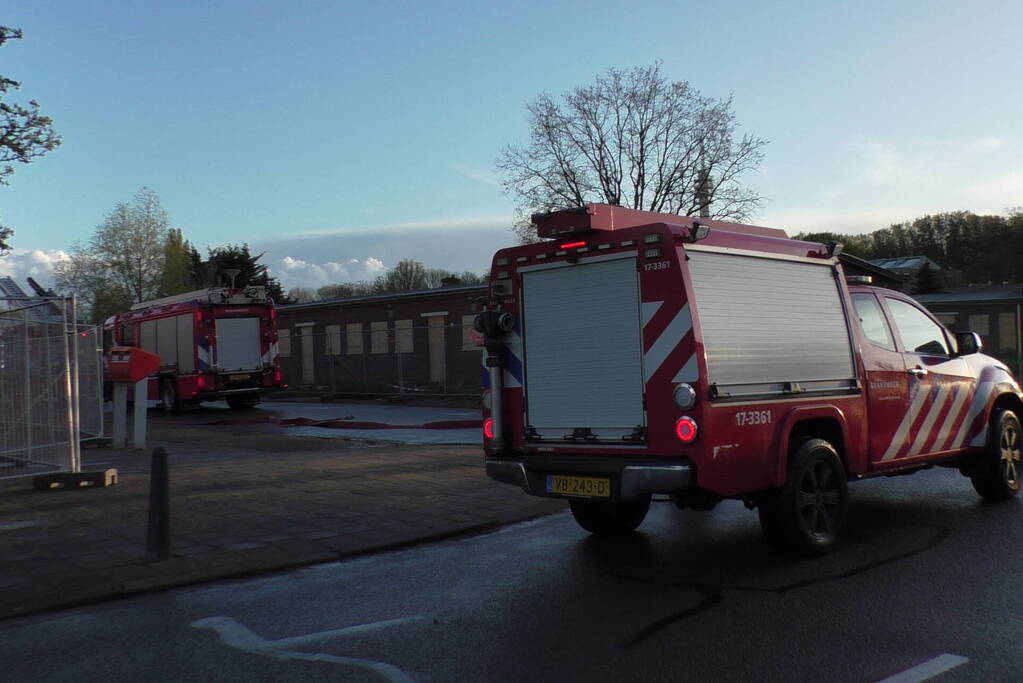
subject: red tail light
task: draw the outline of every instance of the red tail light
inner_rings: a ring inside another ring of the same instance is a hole
[[[678,439],[684,443],[690,443],[696,438],[697,432],[697,423],[690,417],[684,416],[677,421],[675,429]]]
[[[278,369],[274,371],[273,378],[274,383],[281,383],[283,378],[282,371]]]
[[[493,429],[494,423],[493,418],[487,418],[483,423],[483,433],[485,438],[489,439],[493,439],[494,433]]]
[[[270,311],[270,319],[271,321],[275,321],[277,317],[277,313],[275,308],[271,308]]]
[[[195,322],[200,325],[203,321],[203,314],[202,312],[197,310],[194,314]]]
[[[207,384],[207,379],[204,375],[199,375],[197,379],[197,386],[200,390],[206,388]]]

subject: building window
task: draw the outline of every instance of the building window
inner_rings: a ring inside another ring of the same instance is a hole
[[[414,349],[413,340],[413,324],[412,320],[396,320],[395,323],[397,350],[398,353],[412,353]]]
[[[946,312],[944,313],[934,313],[934,316],[944,325],[950,330],[954,331],[957,323],[957,313],[953,312]]]
[[[461,324],[462,350],[467,351],[480,351],[480,344],[478,344],[478,335],[473,326],[474,320],[476,316],[472,315],[463,315]]]
[[[337,324],[325,326],[325,351],[327,355],[341,355],[341,326]]]
[[[1016,313],[1012,312],[1002,312],[998,314],[998,324],[999,352],[1003,354],[1014,353],[1017,349]]]
[[[983,337],[990,334],[989,320],[990,316],[987,314],[970,314],[968,320],[969,331],[975,332]]]
[[[371,353],[376,354],[387,353],[388,349],[388,324],[385,320],[378,322],[373,322],[370,324],[371,334]]]
[[[280,357],[291,357],[291,329],[278,329],[278,344]]]
[[[363,354],[363,336],[362,323],[350,323],[346,325],[347,349],[347,354],[352,355]]]

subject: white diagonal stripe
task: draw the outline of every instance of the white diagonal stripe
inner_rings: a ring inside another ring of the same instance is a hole
[[[663,304],[663,301],[656,301],[654,302],[641,302],[642,324],[644,328],[650,321]]]
[[[994,387],[994,382],[986,381],[978,384],[969,411],[950,445],[951,448],[956,449],[963,447],[968,434],[968,430],[976,418],[986,406]]]
[[[931,431],[949,396],[954,385],[950,384],[942,384],[940,385],[935,385],[935,390],[931,392],[936,396],[908,452],[906,457],[911,457],[917,455],[923,450],[924,446],[932,433]]]
[[[882,680],[877,683],[920,683],[938,676],[952,669],[968,662],[968,658],[952,654],[945,653],[904,671]]]
[[[905,415],[881,460],[884,461],[892,459],[900,449],[904,442],[908,434],[911,427],[930,393],[921,389],[917,393],[909,410]]]
[[[934,451],[939,452],[949,449],[954,430],[970,397],[970,391],[972,387],[972,382],[966,381],[961,381],[956,384],[955,393],[951,407],[943,423],[938,437],[934,445]]]
[[[692,327],[692,321],[688,303],[686,303],[648,351],[644,355],[643,361],[644,371],[644,383],[648,381],[657,371],[671,352],[689,331]]]
[[[672,381],[677,383],[682,382],[693,382],[697,381],[699,377],[698,372],[697,359],[695,354],[689,358],[689,359]]]

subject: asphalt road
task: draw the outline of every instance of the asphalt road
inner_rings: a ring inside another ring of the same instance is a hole
[[[848,537],[839,552],[818,560],[794,560],[769,549],[761,540],[755,514],[730,501],[710,513],[679,511],[668,503],[656,504],[637,536],[612,542],[587,536],[566,512],[487,534],[259,578],[174,591],[38,617],[0,623],[0,677],[4,680],[152,680],[538,681],[555,680],[623,681],[877,681],[913,669],[916,681],[943,670],[941,681],[1017,681],[1023,679],[1023,591],[1018,590],[1023,563],[1021,503],[983,504],[958,472],[938,469],[911,476],[855,484]]]
[[[148,410],[148,420],[162,424],[201,424],[206,425],[222,423],[236,433],[297,435],[329,439],[368,439],[406,443],[435,444],[480,444],[482,440],[481,428],[411,429],[344,429],[333,427],[280,424],[279,420],[302,418],[319,421],[335,420],[393,425],[416,425],[482,420],[479,408],[440,407],[372,402],[265,401],[254,408],[246,410],[231,410],[225,401],[213,401],[174,415],[165,414],[155,407]]]

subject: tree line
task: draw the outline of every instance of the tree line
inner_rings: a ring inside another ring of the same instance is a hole
[[[437,268],[428,268],[421,262],[410,259],[403,259],[385,273],[371,281],[365,280],[352,282],[329,284],[314,289],[306,287],[293,287],[286,292],[290,300],[296,303],[428,289],[454,285],[479,285],[488,282],[489,274],[469,271],[456,272]]]
[[[895,224],[865,234],[853,235],[830,232],[797,233],[796,238],[814,242],[838,241],[844,244],[846,252],[868,260],[925,255],[964,284],[979,284],[1023,281],[1023,264],[1018,257],[1023,251],[1023,207],[1008,209],[1007,215],[978,215],[968,211],[955,211],[922,216],[914,220]]]
[[[68,258],[57,264],[54,274],[56,289],[62,293],[77,293],[84,318],[100,323],[112,314],[127,310],[135,303],[209,287],[232,286],[242,288],[251,285],[264,286],[277,304],[435,288],[453,280],[467,285],[486,282],[486,276],[470,272],[458,273],[426,267],[421,262],[406,259],[373,280],[325,285],[314,291],[308,288],[294,287],[285,294],[278,279],[270,275],[267,265],[260,262],[264,254],[252,254],[247,243],[208,248],[204,257],[186,238],[181,229],[169,227],[168,215],[154,191],[143,186],[129,202],[119,202],[100,223],[89,241],[73,243]]]

